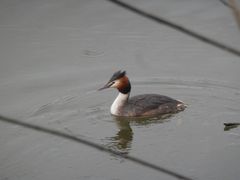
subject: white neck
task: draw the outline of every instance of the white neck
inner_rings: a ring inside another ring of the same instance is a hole
[[[128,92],[128,94],[124,94],[120,92],[119,93],[117,97],[114,101],[111,107],[111,114],[116,115],[120,115],[121,111],[121,109],[128,100],[129,94]]]

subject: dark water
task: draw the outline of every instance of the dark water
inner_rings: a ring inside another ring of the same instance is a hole
[[[224,123],[240,122],[239,116],[240,108],[240,86],[239,79],[240,59],[236,57],[162,26],[130,13],[104,1],[56,1],[30,1],[17,2],[1,1],[0,39],[0,110],[1,114],[62,131],[97,143],[110,148],[151,162],[196,179],[236,180],[240,178],[239,172],[240,160],[240,127],[225,128]],[[72,179],[90,180],[113,179],[175,179],[171,177],[143,167],[118,157],[103,153],[80,144],[76,144],[60,138],[0,122],[0,180]],[[186,1],[164,3],[158,8],[159,2],[142,2],[138,5],[157,13],[165,15],[198,31],[240,48],[239,33],[229,10],[220,3],[202,0],[190,2]],[[109,109],[117,93],[115,90],[95,91],[109,79],[113,72],[120,69],[126,69],[133,86],[132,94],[151,93],[158,93],[182,100],[188,105],[186,110],[168,117],[161,118],[135,119],[117,118],[110,115]]]

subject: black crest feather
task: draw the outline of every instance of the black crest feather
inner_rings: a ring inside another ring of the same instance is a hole
[[[111,78],[110,78],[109,82],[119,79],[126,75],[126,71],[122,71],[120,70],[116,72],[115,72]]]

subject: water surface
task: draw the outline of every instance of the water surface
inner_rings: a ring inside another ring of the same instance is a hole
[[[240,127],[224,130],[224,123],[239,122],[240,102],[240,90],[239,75],[240,63],[239,58],[198,41],[180,33],[133,14],[105,1],[43,1],[1,2],[0,39],[0,114],[20,119],[24,121],[59,130],[97,143],[123,153],[129,154],[197,179],[235,180],[240,178],[239,172],[240,160],[239,152],[240,146]],[[120,158],[59,138],[1,122],[0,129],[0,180],[80,179],[84,180],[115,179],[175,179]],[[151,1],[130,2],[159,15],[166,16],[193,29],[231,45],[240,48],[239,32],[232,16],[228,9],[219,2],[202,0],[198,1],[166,2]],[[120,69],[126,69],[132,83],[132,94],[157,93],[169,96],[184,101],[188,106],[185,111],[164,118],[134,119],[117,118],[110,115],[109,109],[117,93],[115,90],[96,91],[109,79],[113,72]]]

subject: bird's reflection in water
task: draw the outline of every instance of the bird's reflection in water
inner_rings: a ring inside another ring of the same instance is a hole
[[[121,117],[113,117],[119,130],[115,136],[111,139],[115,141],[114,142],[115,148],[121,151],[129,150],[131,148],[131,144],[133,137],[133,131],[130,125],[130,123],[129,119]]]
[[[169,117],[173,116],[170,114],[166,115],[157,117],[146,117],[142,118],[124,117],[120,117],[112,116],[113,120],[115,121],[117,126],[119,130],[116,134],[116,135],[110,138],[107,138],[111,140],[110,144],[107,146],[111,146],[108,148],[114,149],[126,154],[131,150],[131,146],[133,138],[134,133],[131,127],[132,126],[145,126],[150,124],[159,123],[163,123],[169,120]]]

